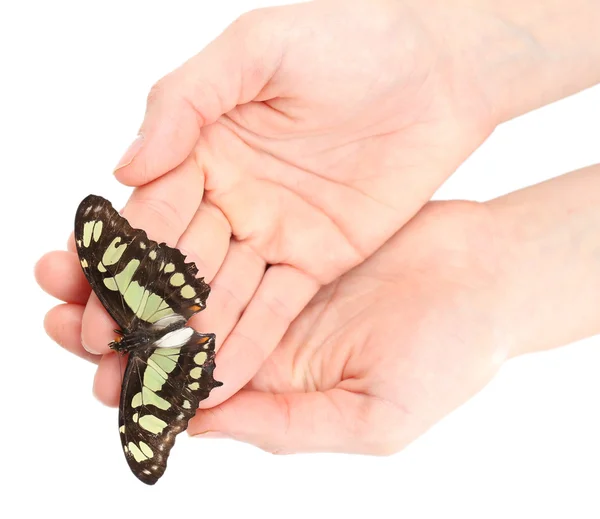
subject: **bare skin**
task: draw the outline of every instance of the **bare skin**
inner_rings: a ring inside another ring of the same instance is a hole
[[[188,427],[191,434],[215,432],[253,443],[271,452],[334,451],[386,454],[399,450],[483,387],[509,357],[558,346],[600,332],[598,313],[600,306],[600,166],[571,174],[485,204],[450,202],[429,204],[371,258],[321,290],[296,319],[279,345],[244,389],[217,407],[199,411]],[[74,252],[46,255],[38,271],[40,283],[53,295],[69,302],[52,310],[46,322],[49,335],[75,354],[85,356],[76,327],[57,327],[60,322],[79,323],[88,290]],[[74,286],[55,285],[42,274],[66,264]],[[109,402],[116,406],[117,391]],[[524,312],[523,308],[535,308],[535,312]]]
[[[204,409],[221,404],[262,373],[291,324],[319,290],[373,254],[419,210],[437,188],[501,121],[594,83],[587,61],[574,59],[552,39],[556,27],[541,32],[535,16],[520,25],[523,33],[497,27],[512,11],[493,13],[493,3],[456,2],[455,7],[432,2],[428,9],[402,1],[350,2],[325,1],[259,11],[241,18],[205,50],[158,83],[150,95],[141,139],[125,157],[116,172],[118,180],[138,187],[123,212],[133,225],[145,228],[151,237],[179,247],[189,253],[213,288],[207,310],[192,323],[201,330],[215,332],[220,339],[217,377],[228,382],[201,405]],[[115,405],[121,381],[115,356],[107,353],[115,325],[75,270],[73,253],[57,252],[44,256],[37,268],[38,281],[46,290],[71,304],[53,309],[45,320],[49,333],[68,348],[82,354],[81,341],[88,352],[102,355],[94,391],[104,403]],[[493,26],[497,66],[490,68],[489,54],[480,57],[478,34],[483,38]],[[586,12],[583,0],[575,2],[583,24],[578,36],[585,42],[587,24],[597,13],[592,2]],[[561,64],[553,55],[561,55],[573,72],[561,84]],[[58,287],[50,274],[57,271],[69,273],[70,280]],[[526,85],[517,84],[525,62],[529,74]],[[539,46],[509,46],[527,41],[534,33]],[[507,96],[503,85],[520,93],[517,102]],[[505,46],[509,57],[519,56],[516,65],[501,54]],[[545,25],[552,16],[542,12]],[[542,47],[548,59],[539,58]],[[465,31],[454,30],[462,22]]]

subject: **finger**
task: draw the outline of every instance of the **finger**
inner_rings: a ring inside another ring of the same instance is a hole
[[[209,202],[202,202],[198,210],[187,228],[177,243],[177,247],[187,256],[187,260],[195,263],[201,276],[209,283],[220,268],[227,253],[230,244],[231,228],[227,219],[221,211]]]
[[[91,293],[83,313],[82,319],[81,342],[85,350],[96,355],[102,355],[111,352],[109,344],[118,337],[115,331],[119,328],[117,324],[107,312],[95,293]]]
[[[97,364],[100,360],[99,356],[91,354],[84,349],[81,343],[81,326],[84,306],[77,304],[62,304],[51,309],[46,315],[44,321],[44,328],[52,340],[68,351],[80,357]]]
[[[34,273],[36,279],[41,288],[49,294],[56,298],[69,303],[85,304],[89,296],[91,289],[82,271],[77,254],[65,251],[54,251],[44,255],[35,266]]]
[[[339,452],[373,454],[389,454],[399,449],[402,441],[401,418],[393,408],[370,396],[335,388],[324,392],[271,394],[263,392],[243,390],[216,408],[198,411],[189,423],[188,434],[202,438],[204,434],[228,437],[255,445],[262,449],[274,453],[315,452]]]
[[[117,407],[119,404],[121,385],[123,372],[123,368],[126,364],[126,358],[116,353],[112,352],[102,356],[94,379],[93,392],[97,399],[104,404],[111,407]]]
[[[151,239],[174,246],[191,221],[199,206],[203,193],[203,177],[192,159],[185,162],[165,176],[135,190],[123,211],[123,215],[133,227],[144,229]],[[83,316],[82,339],[85,348],[93,354],[103,354],[109,351],[109,344],[114,338],[115,323],[109,317],[96,296],[92,294]]]
[[[222,266],[210,284],[211,290],[206,309],[192,318],[190,325],[201,331],[215,333],[219,346],[223,343],[241,316],[257,289],[265,273],[266,263],[259,255],[244,243],[233,240],[230,246]]]
[[[200,205],[204,190],[204,175],[192,157],[188,159],[164,176],[134,190],[122,213],[132,226],[144,229],[150,238],[156,241],[165,241],[169,246],[174,246],[189,224]]]
[[[72,231],[67,241],[67,251],[76,253],[77,252],[74,235],[74,231]]]
[[[282,47],[275,42],[274,32],[264,28],[267,21],[266,10],[260,14],[244,16],[229,28],[197,55],[158,82],[149,93],[145,117],[140,129],[140,135],[129,148],[119,163],[115,172],[117,179],[124,184],[135,186],[145,184],[177,166],[190,154],[199,136],[200,128],[215,121],[222,115],[238,105],[252,100],[260,93],[279,65]]]
[[[208,408],[219,404],[241,389],[257,372],[265,360],[279,343],[291,323],[319,289],[318,283],[307,275],[290,266],[278,265],[271,267],[267,270],[257,291],[237,324],[217,354],[215,378],[224,382],[223,386],[214,390],[209,398],[201,403],[201,408]]]

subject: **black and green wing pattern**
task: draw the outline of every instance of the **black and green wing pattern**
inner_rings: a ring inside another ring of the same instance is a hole
[[[194,415],[200,401],[207,398],[212,389],[223,384],[213,379],[215,348],[215,337],[211,334],[200,334],[186,326],[187,319],[204,308],[211,288],[200,278],[196,278],[197,268],[193,263],[186,263],[184,255],[176,249],[149,239],[143,230],[135,229],[104,198],[90,195],[81,202],[75,217],[75,239],[81,266],[96,295],[119,326],[118,337],[110,346],[116,351],[129,354],[121,391],[119,418],[119,429],[126,458],[133,473],[144,483],[154,484],[164,473],[168,456],[177,435],[187,428],[188,420]]]
[[[203,280],[195,277],[198,272],[194,263],[185,263],[185,258],[181,252],[163,243],[159,244],[149,239],[143,230],[135,229],[103,198],[91,194],[82,201],[76,213],[75,226],[75,240],[82,268],[95,293],[125,334],[162,328],[179,321],[185,322],[193,315],[205,308],[210,288]]]
[[[131,352],[125,374],[119,412],[119,429],[125,454],[130,467],[139,479],[148,484],[154,484],[165,471],[167,458],[177,435],[187,428],[188,420],[193,417],[200,401],[207,398],[215,383],[212,375],[214,350],[214,335],[204,335],[196,333],[190,328],[183,328],[191,334],[182,347],[157,348],[150,346]]]

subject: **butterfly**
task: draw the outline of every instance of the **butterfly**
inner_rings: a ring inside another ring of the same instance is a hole
[[[215,334],[201,334],[186,325],[190,317],[205,308],[210,288],[202,278],[195,278],[198,271],[194,263],[186,263],[184,255],[177,249],[149,239],[145,231],[133,228],[103,197],[89,195],[79,204],[75,219],[75,240],[81,267],[95,294],[118,325],[117,337],[110,345],[111,349],[128,356],[121,392],[119,411],[119,432],[126,459],[133,473],[144,483],[152,485],[163,475],[176,435],[185,430],[200,401],[208,397],[211,390],[223,384],[213,378],[215,350]]]

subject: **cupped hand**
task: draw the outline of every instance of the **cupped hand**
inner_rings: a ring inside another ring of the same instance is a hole
[[[256,11],[241,17],[203,51],[163,79],[152,89],[140,135],[125,155],[115,174],[120,182],[137,187],[123,212],[133,226],[145,229],[151,238],[183,249],[212,287],[207,310],[191,323],[203,331],[218,334],[217,378],[225,382],[203,405],[216,406],[245,386],[275,349],[293,321],[319,289],[370,256],[419,210],[441,183],[485,139],[493,127],[489,108],[466,71],[423,23],[419,9],[406,1],[323,1]],[[71,304],[53,309],[45,321],[51,336],[77,350],[79,331],[87,352],[104,355],[96,379],[95,394],[108,405],[117,403],[120,380],[117,358],[108,351],[115,326],[89,288],[72,268],[76,263],[72,251],[47,255],[38,266],[38,280],[45,289]],[[69,272],[70,277],[51,278],[55,272]]]
[[[219,407],[200,411],[190,423],[190,434],[199,434],[209,431],[252,443],[271,452],[336,451],[381,454],[396,452],[483,387],[495,373],[509,353],[505,349],[508,343],[496,321],[499,287],[498,240],[493,223],[484,206],[466,203],[431,204],[367,261],[321,290],[295,321],[279,346],[248,385]]]
[[[271,452],[334,451],[385,454],[397,451],[483,387],[490,380],[509,353],[505,349],[509,343],[498,323],[502,267],[497,263],[502,245],[486,206],[464,202],[431,203],[368,260],[320,290],[287,331],[282,341],[246,386],[218,407],[200,410],[188,425],[190,434],[215,433],[252,443]],[[72,328],[49,329],[51,335],[68,348],[83,355],[77,328],[85,301],[82,297],[78,303],[60,306],[53,312],[73,315]],[[69,276],[78,277],[78,266],[73,256]],[[68,300],[70,295],[64,284],[60,296]]]

